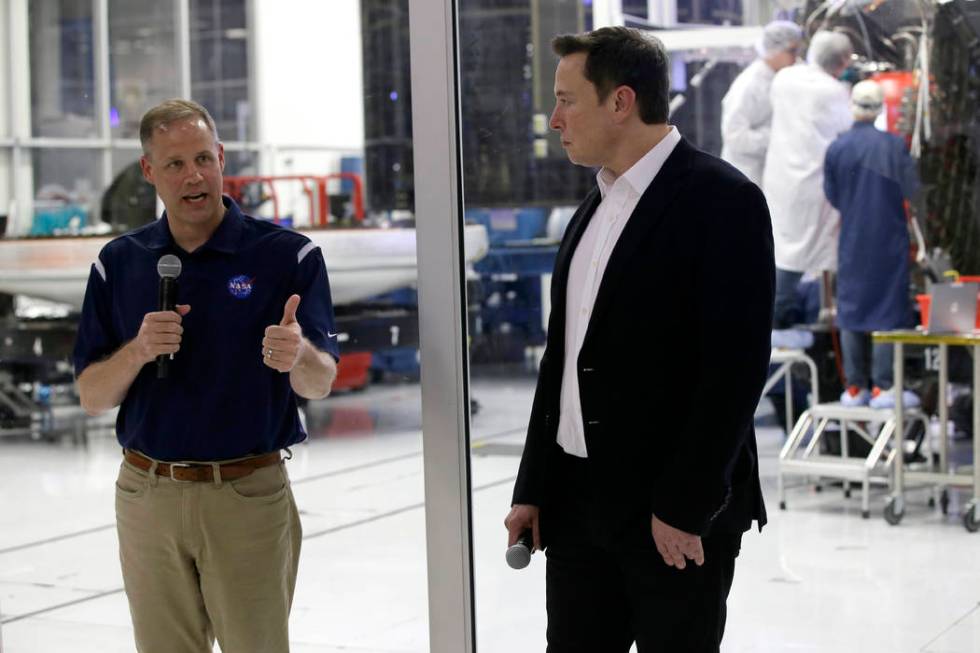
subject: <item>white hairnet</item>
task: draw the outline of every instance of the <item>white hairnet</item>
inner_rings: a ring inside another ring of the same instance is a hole
[[[819,31],[811,39],[807,53],[807,62],[818,66],[830,74],[836,74],[840,68],[845,67],[849,61],[854,50],[848,37],[842,33],[827,31]]]
[[[793,22],[778,20],[769,23],[765,26],[760,40],[756,45],[756,49],[759,55],[764,57],[790,50],[798,45],[802,39],[802,29]]]
[[[853,88],[851,95],[851,106],[854,117],[858,120],[872,120],[876,118],[881,111],[883,103],[883,91],[880,85],[874,81],[870,80],[865,80],[857,83]]]

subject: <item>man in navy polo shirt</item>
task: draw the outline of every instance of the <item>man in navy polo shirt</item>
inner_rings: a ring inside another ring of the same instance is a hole
[[[225,652],[288,652],[288,620],[300,550],[301,526],[280,452],[307,437],[298,418],[296,395],[320,399],[328,394],[336,374],[337,348],[328,280],[321,252],[303,235],[245,216],[234,202],[222,196],[223,149],[212,118],[200,104],[172,99],[148,111],[141,121],[142,169],[167,209],[160,220],[110,241],[92,266],[74,356],[82,408],[94,415],[118,406],[117,435],[125,453],[117,482],[116,511],[122,571],[140,653],[198,653],[211,650],[216,636]],[[181,260],[176,311],[158,311],[158,260],[172,254]],[[171,358],[166,378],[157,378],[156,360],[161,354]]]

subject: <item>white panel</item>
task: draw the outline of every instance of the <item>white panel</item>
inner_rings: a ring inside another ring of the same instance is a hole
[[[715,50],[734,48],[754,48],[755,44],[761,36],[762,28],[757,26],[741,27],[729,27],[725,26],[697,29],[653,31],[649,32],[660,39],[668,52]]]
[[[363,121],[360,8],[358,0],[279,0],[275,2],[254,2],[250,16],[254,38],[254,95],[257,99],[258,141],[287,144],[300,143],[340,148],[363,149]]]
[[[609,26],[619,26],[623,25],[622,0],[593,0],[593,25],[594,29]]]
[[[677,25],[677,4],[676,0],[648,0],[648,20],[650,24],[662,27],[671,27]]]

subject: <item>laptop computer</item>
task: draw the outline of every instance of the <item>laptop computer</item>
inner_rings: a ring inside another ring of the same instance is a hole
[[[976,323],[978,289],[979,283],[952,283],[950,284],[937,284],[932,286],[928,325],[926,332],[930,334],[955,334],[970,333],[974,331]]]

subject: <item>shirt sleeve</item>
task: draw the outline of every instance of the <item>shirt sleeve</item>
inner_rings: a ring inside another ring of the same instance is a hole
[[[84,298],[73,355],[74,368],[76,379],[88,365],[108,357],[122,344],[113,326],[111,311],[111,291],[101,253],[99,260],[92,265]]]
[[[314,346],[339,360],[339,347],[329,282],[326,267],[320,248],[316,247],[303,256],[299,262],[294,292],[300,295],[301,299],[297,314],[297,318],[302,328],[303,334]]]

